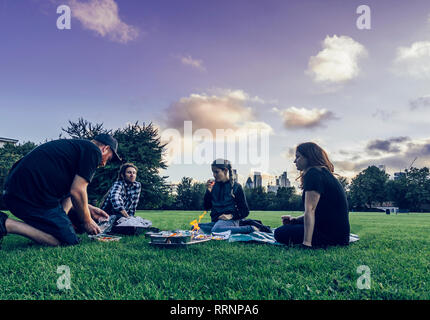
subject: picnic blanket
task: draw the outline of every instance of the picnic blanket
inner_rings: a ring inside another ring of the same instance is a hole
[[[273,229],[271,233],[257,231],[247,234],[231,234],[227,241],[232,242],[245,241],[249,242],[266,243],[276,245],[285,245],[281,243],[280,243],[275,240],[273,231]],[[356,242],[360,239],[358,235],[354,234],[350,234],[350,243]]]

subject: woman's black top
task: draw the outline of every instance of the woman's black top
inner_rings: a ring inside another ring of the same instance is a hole
[[[330,171],[324,167],[313,167],[308,170],[304,176],[302,201],[305,202],[305,191],[314,191],[320,193],[320,198],[315,211],[315,219],[314,232],[312,242],[316,244],[335,245],[345,245],[349,244],[349,238],[350,230],[347,198],[344,189],[340,183]]]
[[[233,220],[243,219],[249,215],[249,210],[243,190],[240,184],[236,182],[232,185],[228,180],[227,182],[216,182],[212,188],[212,192],[206,191],[204,198],[204,209],[207,210],[211,209],[211,214],[210,212],[212,222],[218,221],[219,216],[223,214],[233,214]]]

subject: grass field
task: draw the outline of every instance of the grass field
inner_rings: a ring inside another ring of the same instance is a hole
[[[410,214],[388,215],[381,213],[350,213],[351,232],[358,234],[362,240],[345,248],[337,247],[315,250],[305,250],[294,247],[220,241],[212,241],[176,249],[163,249],[151,247],[144,236],[124,237],[119,243],[102,243],[88,239],[86,235],[81,235],[82,242],[79,246],[52,248],[37,245],[24,238],[13,235],[5,236],[0,253],[0,299],[203,299],[248,299],[255,300],[312,299],[430,299],[430,214]],[[188,223],[199,216],[200,212],[158,211],[141,211],[137,214],[152,221],[154,226],[163,230],[188,229]],[[249,216],[275,228],[280,223],[281,212],[252,212]],[[71,289],[57,289],[57,279],[63,275],[57,272],[57,267],[67,265],[70,269]],[[361,275],[356,269],[363,264],[370,269],[370,289],[359,289],[356,283]],[[203,222],[210,221],[206,216]]]

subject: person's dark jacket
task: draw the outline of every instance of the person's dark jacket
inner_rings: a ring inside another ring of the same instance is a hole
[[[211,218],[212,222],[218,221],[219,217],[224,214],[233,214],[233,220],[240,220],[246,218],[249,214],[249,208],[241,185],[236,182],[232,186],[229,180],[226,182],[216,182],[211,191],[207,190],[204,199],[204,210],[211,210]]]

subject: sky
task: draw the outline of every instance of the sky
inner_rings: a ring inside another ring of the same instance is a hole
[[[351,178],[370,165],[385,165],[389,174],[408,168],[415,159],[414,166],[430,166],[430,4],[428,0],[309,1],[289,0],[156,0],[0,0],[0,137],[37,142],[57,138],[69,120],[75,121],[80,117],[114,130],[135,122],[156,125],[163,141],[170,141],[164,158],[170,167],[160,173],[174,183],[187,176],[203,182],[211,177],[210,162],[219,157],[231,160],[242,184],[253,171],[261,171],[266,183],[273,183],[273,177],[285,171],[293,183],[299,174],[293,165],[295,148],[301,142],[314,141],[325,149],[338,174]],[[67,28],[67,13],[62,6],[70,7],[70,28]],[[224,129],[225,137],[215,134]]]

